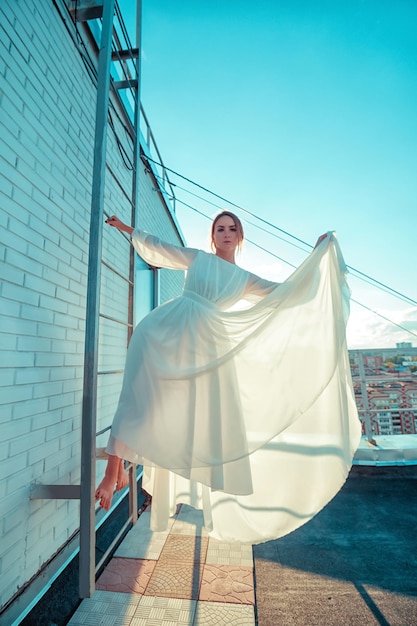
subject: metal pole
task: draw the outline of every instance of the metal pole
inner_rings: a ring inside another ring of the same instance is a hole
[[[363,354],[358,351],[357,350],[356,355],[358,366],[362,399],[364,408],[365,428],[365,432],[369,443],[376,445],[376,443],[372,435],[372,426],[370,417],[370,413],[366,381],[365,376],[364,362],[363,358]]]
[[[136,82],[135,97],[134,120],[134,146],[133,163],[131,224],[136,228],[138,220],[138,210],[140,163],[140,123],[141,101],[140,93],[141,77],[141,38],[142,10],[141,0],[137,0],[136,7],[136,47],[138,51],[138,55],[136,63]],[[132,246],[130,250],[129,282],[129,309],[128,313],[130,325],[128,327],[128,342],[129,342],[133,331],[135,319],[135,252]],[[138,507],[136,469],[136,464],[131,464],[129,471],[129,514],[132,518],[132,523],[135,524],[138,518]]]
[[[142,5],[141,0],[137,0],[136,15],[136,47],[138,51],[138,55],[136,65],[136,82],[135,97],[134,120],[134,143],[133,164],[132,187],[132,198],[131,223],[133,227],[137,227],[138,217],[139,180],[140,172],[140,124],[141,102],[141,39]],[[130,260],[129,277],[130,281],[129,296],[129,319],[130,325],[128,335],[128,342],[133,331],[134,321],[134,293],[135,271],[135,254],[133,246],[130,251]]]
[[[95,468],[97,388],[98,339],[103,215],[104,209],[104,189],[108,111],[109,98],[111,53],[114,7],[114,0],[104,0],[101,38],[98,65],[98,76],[92,192],[89,247],[86,318],[82,419],[81,474],[80,505],[80,563],[79,593],[81,598],[91,597],[95,589]]]

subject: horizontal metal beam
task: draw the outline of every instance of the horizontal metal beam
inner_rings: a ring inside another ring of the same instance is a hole
[[[138,58],[139,54],[139,49],[137,48],[131,48],[133,49],[121,50],[120,50],[112,52],[112,60],[115,61],[120,61],[134,58],[134,59]]]
[[[133,282],[127,277],[122,274],[116,270],[109,264],[103,260],[101,262],[103,266],[104,266],[115,275],[117,276],[126,282],[131,285],[133,285]]]
[[[132,324],[118,319],[111,316],[106,315],[102,313],[100,313],[100,317],[102,318],[128,327],[132,327],[134,325]]]
[[[36,484],[31,487],[30,496],[30,500],[39,499],[80,499],[80,485],[58,485]]]
[[[70,0],[68,8],[71,15],[73,19],[77,22],[83,22],[94,19],[102,17],[103,13],[103,0]]]
[[[116,81],[113,82],[113,87],[118,90],[123,89],[127,89],[131,88],[136,89],[138,88],[138,80],[134,79],[130,80]]]

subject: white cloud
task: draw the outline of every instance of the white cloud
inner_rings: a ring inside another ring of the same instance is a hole
[[[381,309],[375,309],[379,315],[360,307],[352,302],[350,316],[347,329],[348,348],[368,348],[395,347],[396,343],[405,341],[417,346],[417,336],[412,335],[409,331],[417,335],[417,308],[415,307],[397,310]],[[396,324],[403,326],[400,329]]]
[[[351,301],[351,312],[347,329],[348,348],[372,348],[395,347],[398,342],[410,342],[417,347],[417,336],[413,336],[409,331],[417,335],[417,307],[407,307],[405,304],[403,309],[397,309],[388,308],[389,298],[380,298],[385,295],[379,290],[371,291],[368,285],[365,289],[360,289],[353,295],[368,306],[376,311],[379,315],[368,310]],[[295,270],[286,264],[277,260],[269,263],[248,254],[248,259],[242,258],[242,266],[261,277],[278,282],[283,282]],[[399,328],[397,324],[404,328]]]

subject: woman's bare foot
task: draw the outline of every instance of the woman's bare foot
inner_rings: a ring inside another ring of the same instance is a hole
[[[95,493],[95,497],[99,502],[100,507],[106,510],[109,510],[111,505],[114,489],[114,482],[105,477],[104,477],[97,488]]]
[[[125,469],[124,465],[124,461],[121,460],[119,466],[117,478],[116,491],[120,491],[121,490],[127,486],[129,482],[129,477],[128,473]]]
[[[115,485],[118,479],[119,468],[122,464],[122,459],[116,456],[108,455],[108,459],[104,477],[97,488],[95,494],[96,500],[99,500],[100,507],[106,510],[109,510],[112,500]]]

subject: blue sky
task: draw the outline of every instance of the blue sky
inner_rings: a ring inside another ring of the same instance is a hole
[[[416,261],[417,215],[417,3],[413,0],[345,0],[322,1],[282,0],[237,1],[143,0],[142,57],[142,100],[165,164],[312,245],[321,232],[336,230],[347,264],[417,300]],[[405,340],[417,345],[417,338],[392,328],[388,323],[353,304],[348,334],[349,347],[383,347]],[[350,276],[353,298],[417,332],[417,309]],[[247,243],[240,263],[263,276],[281,281],[292,269]],[[178,218],[189,245],[206,247],[209,222],[177,203]],[[247,224],[246,236],[297,266],[306,257],[305,253]],[[177,197],[212,216],[218,210],[178,189]],[[130,0],[119,2],[126,22],[133,35]],[[200,193],[174,176],[172,181]]]

